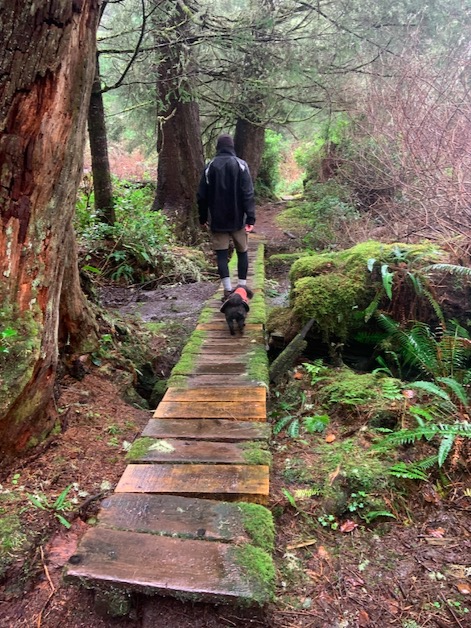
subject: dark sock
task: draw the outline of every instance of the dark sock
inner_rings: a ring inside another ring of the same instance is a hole
[[[242,252],[244,253],[237,252],[238,260],[238,278],[244,280],[247,278],[248,266],[248,253],[246,252]]]
[[[221,279],[225,278],[230,276],[228,265],[228,249],[222,250],[216,250],[217,262],[218,273]]]

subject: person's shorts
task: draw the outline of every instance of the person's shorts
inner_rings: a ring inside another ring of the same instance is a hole
[[[211,232],[211,243],[213,250],[227,250],[230,244],[230,240],[232,237],[236,251],[242,253],[247,251],[248,247],[248,235],[244,228],[234,232]]]

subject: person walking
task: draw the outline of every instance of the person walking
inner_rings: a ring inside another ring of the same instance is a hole
[[[217,258],[218,273],[221,279],[223,288],[223,299],[227,299],[233,291],[228,265],[228,254],[231,237],[237,254],[238,286],[247,286],[248,258],[248,234],[253,230],[255,222],[255,204],[253,183],[247,163],[236,156],[233,138],[228,134],[219,135],[216,146],[216,155],[204,169],[197,193],[200,225],[204,228],[209,228],[211,235],[211,244]]]

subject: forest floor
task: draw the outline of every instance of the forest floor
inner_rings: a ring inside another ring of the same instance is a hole
[[[264,627],[361,628],[369,627],[440,628],[471,626],[471,516],[468,503],[438,494],[432,485],[400,496],[403,506],[394,521],[367,527],[357,520],[342,530],[319,524],[319,515],[326,507],[315,497],[299,508],[282,492],[288,481],[291,493],[304,482],[294,475],[294,461],[301,461],[304,468],[320,469],[318,460],[307,442],[280,433],[273,442],[274,463],[271,476],[271,509],[275,516],[277,533],[275,557],[278,578],[276,602],[264,608],[247,609],[185,602],[163,597],[137,597],[130,617],[109,619],[96,609],[93,592],[63,583],[62,570],[97,511],[99,501],[112,491],[126,466],[125,447],[137,437],[153,412],[134,407],[121,398],[123,372],[90,364],[81,382],[66,373],[59,382],[57,405],[62,427],[48,445],[0,479],[0,509],[18,497],[22,506],[14,511],[23,524],[10,548],[15,559],[0,584],[0,626],[7,628],[34,627],[41,628],[201,628]],[[146,320],[168,323],[166,336],[154,341],[153,351],[161,356],[162,375],[167,374],[178,357],[182,338],[191,333],[204,302],[217,288],[215,281],[161,288],[138,299],[126,290],[108,290],[106,296],[109,309],[122,316],[137,312]],[[283,205],[274,203],[259,209],[256,231],[267,240],[267,254],[291,251],[300,243],[275,225],[275,217]],[[282,300],[287,284],[286,276],[269,277],[272,286],[279,285],[276,300]],[[339,443],[353,432],[334,424],[329,427]],[[54,499],[71,484],[64,509]],[[63,526],[55,515],[63,515],[73,523],[69,529]],[[276,403],[276,391],[271,391],[271,404]],[[352,430],[361,438],[358,426]],[[311,439],[324,438],[316,434]]]

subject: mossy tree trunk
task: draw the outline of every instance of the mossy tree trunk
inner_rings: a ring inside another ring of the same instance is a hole
[[[99,60],[97,55],[95,72],[88,113],[88,132],[91,155],[95,209],[102,221],[113,226],[115,222],[115,215],[112,182],[108,152],[108,144],[100,73]]]
[[[159,34],[158,45],[162,56],[158,66],[157,86],[159,107],[158,112],[158,156],[157,193],[153,208],[157,210],[163,210],[173,221],[177,234],[183,241],[192,242],[197,238],[198,228],[198,217],[196,201],[196,193],[204,166],[203,151],[198,104],[194,98],[190,79],[191,73],[189,53],[182,43],[189,34],[191,9],[185,5],[186,13],[183,8],[183,3],[166,2],[162,7],[162,13],[156,15],[156,27]]]
[[[41,0],[27,9],[15,0],[5,0],[1,9],[3,45],[0,51],[0,216],[0,330],[13,329],[18,335],[5,347],[10,353],[0,353],[0,461],[4,464],[46,435],[55,421],[53,394],[59,347],[58,332],[78,351],[97,338],[96,323],[79,288],[76,248],[72,223],[77,188],[81,177],[86,118],[95,66],[95,47],[98,0],[63,0],[53,3]]]

